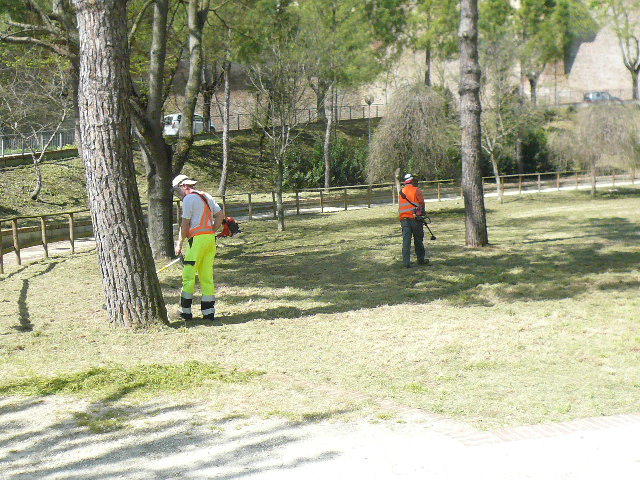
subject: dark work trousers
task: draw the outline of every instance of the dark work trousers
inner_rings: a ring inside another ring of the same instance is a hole
[[[425,262],[425,250],[423,242],[424,236],[424,223],[412,218],[402,218],[401,220],[403,243],[402,254],[404,266],[410,266],[410,261],[411,241],[413,236],[413,238],[416,256],[419,263]]]

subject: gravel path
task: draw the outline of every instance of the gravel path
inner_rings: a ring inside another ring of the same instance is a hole
[[[327,419],[316,422],[297,423],[275,418],[268,419],[225,417],[203,405],[146,405],[118,411],[125,418],[126,428],[108,433],[92,433],[80,424],[79,412],[96,412],[91,404],[58,397],[34,398],[0,397],[0,478],[5,479],[217,479],[463,479],[512,480],[516,479],[637,480],[640,476],[640,415],[606,417],[533,427],[523,427],[493,432],[476,432],[455,422],[408,414],[404,418],[385,421],[363,420],[344,422]]]

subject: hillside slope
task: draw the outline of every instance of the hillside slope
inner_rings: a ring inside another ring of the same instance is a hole
[[[46,161],[42,166],[43,186],[39,199],[33,202],[29,196],[35,182],[32,165],[5,168],[0,170],[0,218],[25,215],[52,213],[87,207],[84,166],[79,158]],[[264,140],[264,155],[260,161],[260,135],[249,131],[231,133],[231,156],[228,183],[228,193],[271,190],[273,185],[272,174],[272,164],[269,154],[268,139]],[[213,193],[217,192],[222,162],[222,142],[220,134],[207,139],[199,139],[193,147],[190,158],[182,172],[200,180],[202,188]],[[340,122],[338,135],[350,142],[362,141],[367,138],[367,122],[360,120]],[[302,152],[311,152],[319,136],[323,135],[323,125],[310,124],[298,138],[298,149]],[[138,183],[143,203],[146,198],[146,187],[145,170],[137,151],[135,157]]]

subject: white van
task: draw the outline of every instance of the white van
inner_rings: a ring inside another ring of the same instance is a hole
[[[179,127],[182,115],[180,114],[172,114],[164,117],[164,121],[163,134],[166,136],[174,136],[178,135]],[[200,115],[194,115],[193,126],[193,133],[196,134],[202,133],[204,130],[204,118]]]

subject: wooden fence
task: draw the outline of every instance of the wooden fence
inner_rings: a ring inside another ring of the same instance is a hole
[[[6,253],[14,252],[18,265],[21,265],[21,249],[42,244],[45,257],[49,256],[49,244],[62,240],[70,241],[71,252],[75,253],[75,240],[81,237],[92,236],[92,231],[89,210],[84,209],[56,213],[0,219],[0,273],[4,273],[4,257]],[[376,184],[304,189],[283,193],[283,206],[286,215],[333,212],[353,208],[370,208],[375,205],[397,204],[398,193],[393,183]],[[591,175],[583,171],[573,171],[500,176],[496,182],[496,177],[483,177],[484,195],[510,194],[555,189],[579,188],[591,185]],[[276,218],[277,213],[276,192],[250,192],[225,195],[219,200],[226,214],[243,221],[263,218]],[[460,180],[421,181],[421,188],[427,201],[439,201],[462,197]],[[618,172],[607,175],[599,175],[595,181],[601,185],[607,181],[613,188],[618,183],[635,184],[635,171],[623,173]],[[180,202],[176,201],[174,209],[176,223],[180,223]]]

